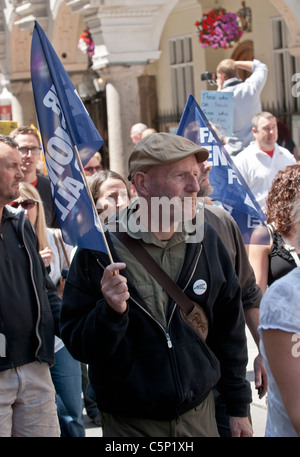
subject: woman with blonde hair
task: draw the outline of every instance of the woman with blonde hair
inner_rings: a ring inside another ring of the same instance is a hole
[[[24,210],[27,217],[30,221],[34,227],[38,238],[41,256],[43,259],[46,267],[49,267],[52,256],[52,250],[48,247],[49,243],[44,209],[43,208],[43,204],[39,193],[35,187],[25,182],[21,182],[19,186],[20,188],[20,197],[10,204],[17,209],[20,205]]]
[[[55,387],[57,395],[57,405],[58,415],[61,431],[61,436],[78,437],[85,437],[85,431],[82,411],[81,386],[81,371],[80,362],[76,361],[68,352],[61,339],[55,336],[55,365],[50,369],[53,383]],[[58,284],[63,270],[68,270],[68,260],[65,256],[70,256],[73,247],[65,244],[60,244],[60,239],[61,233],[59,229],[51,229],[46,226],[45,214],[41,198],[36,188],[30,184],[22,181],[19,185],[20,196],[10,204],[16,208],[20,207],[26,212],[26,216],[32,224],[36,232],[38,238],[41,256],[44,261],[45,265],[54,284]]]

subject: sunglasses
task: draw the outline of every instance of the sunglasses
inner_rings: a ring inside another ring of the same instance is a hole
[[[15,201],[11,203],[10,202],[10,207],[11,206],[16,209],[21,205],[21,206],[24,210],[28,210],[33,208],[38,202],[31,199],[27,199],[19,202]]]
[[[98,172],[101,170],[102,170],[102,166],[96,166],[94,167],[85,167],[84,170],[85,171],[89,173]]]

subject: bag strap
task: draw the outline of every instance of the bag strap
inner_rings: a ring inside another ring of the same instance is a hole
[[[59,229],[55,229],[54,233],[55,241],[56,242],[57,237],[59,241],[65,257],[68,267],[68,268],[70,267],[70,263],[67,252],[66,251],[61,235],[61,233]]]
[[[300,260],[298,255],[294,246],[291,245],[288,241],[288,240],[283,237],[282,238],[284,245],[284,247],[290,254],[293,258],[296,265],[298,268],[300,265]]]
[[[293,258],[298,268],[299,266],[300,268],[300,260],[298,255],[295,249],[296,248],[293,248],[289,250],[289,251]]]
[[[114,234],[129,250],[139,261],[145,268],[156,280],[164,289],[167,293],[175,302],[181,308],[183,312],[187,315],[191,312],[195,305],[187,296],[167,274],[144,248],[141,243],[138,242],[132,238],[125,232],[121,232],[117,231]]]

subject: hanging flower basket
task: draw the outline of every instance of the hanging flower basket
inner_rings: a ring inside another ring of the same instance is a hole
[[[195,25],[197,28],[197,33],[201,44],[203,48],[207,47],[228,49],[233,47],[235,43],[239,41],[243,33],[239,17],[235,13],[228,12],[223,8],[216,8],[203,15],[202,19],[200,21],[196,21]]]
[[[94,54],[94,42],[90,33],[88,29],[85,29],[80,36],[78,44],[78,48],[85,54],[87,54],[89,59],[93,59],[92,58]]]

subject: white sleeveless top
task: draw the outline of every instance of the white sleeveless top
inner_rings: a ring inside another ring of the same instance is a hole
[[[260,337],[262,336],[261,329],[279,329],[283,331],[300,335],[300,266],[296,268],[283,277],[274,282],[266,291],[261,302],[260,309],[260,324],[259,329]],[[266,429],[266,436],[273,437],[294,437],[298,436],[287,414],[277,385],[273,377],[267,361],[262,339],[260,338],[260,350],[265,361],[268,377],[269,386],[268,391],[268,411]],[[295,340],[296,345],[299,340]]]

